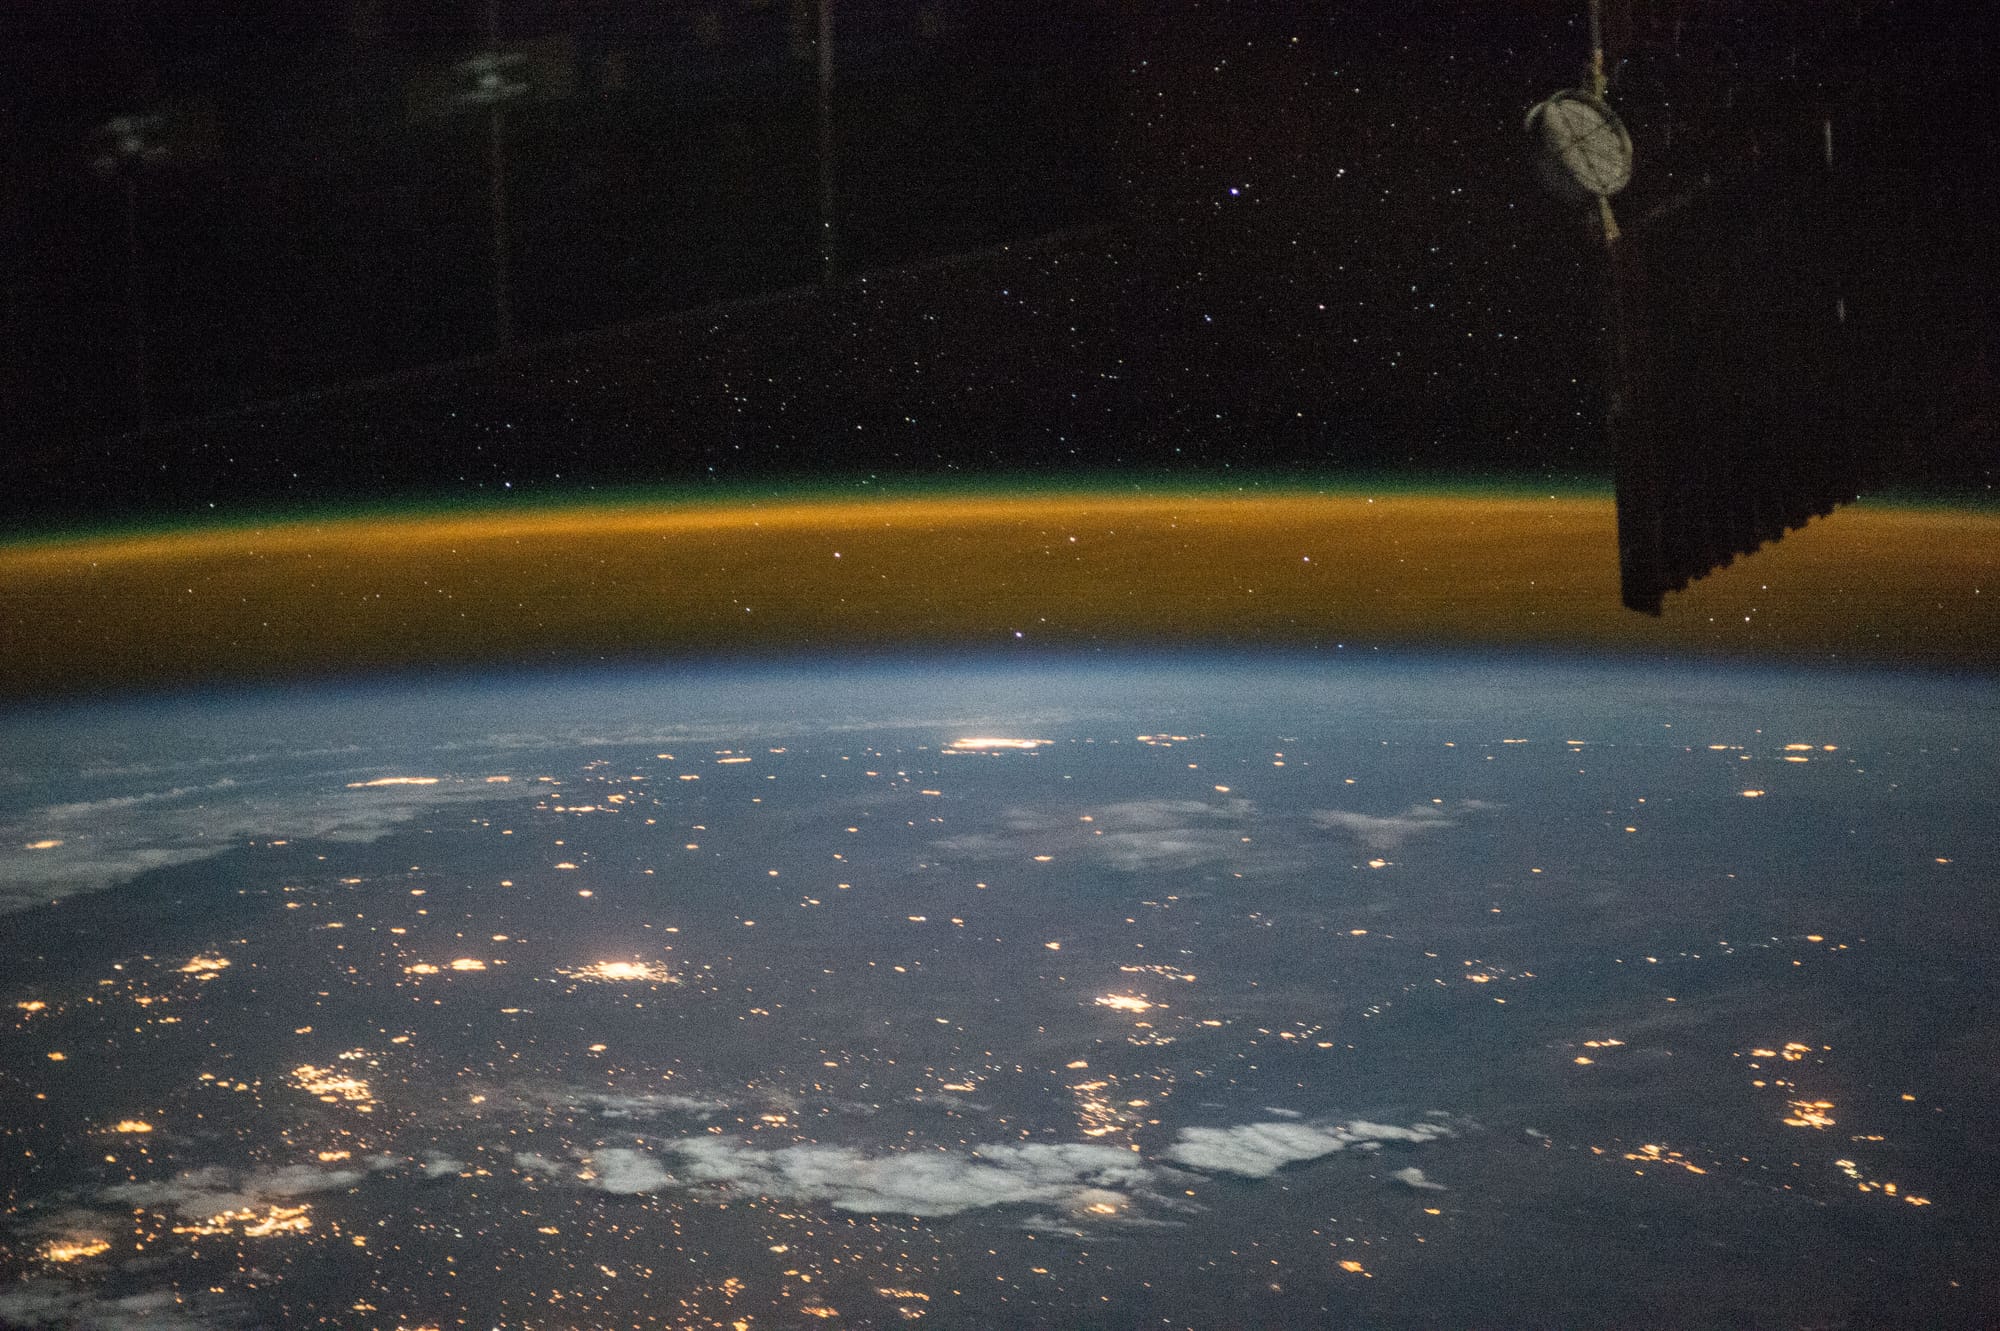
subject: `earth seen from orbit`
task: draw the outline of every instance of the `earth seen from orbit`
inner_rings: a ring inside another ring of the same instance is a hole
[[[0,1327],[450,1327],[1979,1327],[2000,1303],[1993,883],[2000,880],[1994,690],[1973,676],[1339,649],[1325,652],[840,658],[398,679],[13,708],[0,723]]]

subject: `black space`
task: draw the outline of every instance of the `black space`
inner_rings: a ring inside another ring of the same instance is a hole
[[[0,19],[0,155],[10,262],[0,280],[1,523],[12,529],[404,498],[452,502],[628,485],[830,483],[985,474],[1253,477],[1387,469],[1605,479],[1607,270],[1592,225],[1542,194],[1528,167],[1521,112],[1580,76],[1588,44],[1579,3],[1278,4],[840,0],[835,11],[836,262],[830,283],[819,251],[820,149],[813,5],[802,0],[666,4],[501,0],[490,8],[501,48],[530,51],[537,89],[504,112],[512,350],[495,355],[489,115],[436,110],[450,64],[484,47],[488,5],[124,3]],[[1849,421],[1870,483],[1989,495],[1997,471],[1991,236],[1997,198],[1980,117],[1990,19],[1953,21],[1880,0],[1834,4],[1646,4],[1611,92],[1638,142],[1638,175],[1618,206],[1634,220],[1701,175],[1721,183],[1681,218],[1648,283],[1656,302],[1757,278],[1770,216],[1807,197],[1809,225],[1784,231],[1797,283],[1843,293],[1854,329]],[[159,159],[94,171],[111,117],[160,113]],[[1740,300],[1729,348],[1795,336],[1756,298]],[[1784,361],[1730,355],[1703,371],[1749,379]],[[1823,118],[1841,125],[1839,167],[1827,176],[1815,158]]]

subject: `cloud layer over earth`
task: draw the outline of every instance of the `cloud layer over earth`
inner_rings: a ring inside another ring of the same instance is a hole
[[[797,714],[815,718],[804,728],[825,736],[900,730],[967,734],[1015,723],[1055,727],[1072,714],[1041,699],[997,693],[994,712],[964,707],[961,684],[899,680],[898,693],[913,710],[885,720],[874,676],[829,687],[823,672],[758,674],[784,684],[745,693],[741,667],[708,674],[675,670],[670,680],[613,675],[573,681],[553,697],[543,682],[499,677],[469,685],[444,707],[432,686],[174,701],[170,707],[147,699],[8,717],[0,743],[0,915],[119,885],[144,872],[213,858],[246,843],[319,838],[366,843],[431,816],[443,805],[538,797],[536,782],[487,783],[487,776],[518,772],[520,754],[732,743],[797,734],[800,723],[768,711],[766,697],[816,698]],[[662,725],[662,711],[703,718],[685,725]]]
[[[364,1178],[362,1171],[321,1169],[308,1165],[290,1165],[272,1169],[244,1171],[212,1166],[181,1173],[170,1180],[128,1183],[111,1186],[102,1192],[103,1199],[152,1209],[169,1210],[185,1216],[204,1217],[263,1206],[272,1198],[287,1198],[309,1193],[346,1189]]]
[[[1392,851],[1411,837],[1456,826],[1458,822],[1443,806],[1434,804],[1417,804],[1400,814],[1379,816],[1344,810],[1319,810],[1312,814],[1313,823],[1322,829],[1345,832],[1364,848],[1373,851]],[[1457,811],[1470,812],[1496,807],[1487,801],[1460,800],[1453,806]]]
[[[1298,816],[1270,818],[1248,799],[1233,797],[1219,800],[1155,799],[1114,802],[1089,808],[1085,815],[1023,808],[1010,809],[1000,818],[1001,831],[967,833],[938,840],[938,849],[982,860],[1044,855],[1126,873],[1169,872],[1223,863],[1236,867],[1271,864],[1274,850],[1302,834],[1312,840]],[[1379,815],[1343,810],[1314,810],[1309,815],[1312,830],[1342,834],[1367,852],[1387,852],[1415,837],[1460,826],[1463,815],[1500,807],[1487,800],[1459,800],[1448,806],[1424,802],[1397,814]],[[1252,831],[1259,833],[1255,846],[1246,844]]]
[[[0,1318],[27,1326],[76,1327],[96,1331],[208,1331],[209,1321],[188,1315],[182,1300],[172,1289],[160,1289],[119,1297],[102,1296],[92,1290],[49,1280],[29,1280],[0,1293]]]
[[[1147,1197],[1167,1185],[1176,1167],[1262,1179],[1284,1168],[1350,1149],[1372,1151],[1388,1144],[1418,1145],[1452,1135],[1443,1124],[1392,1125],[1357,1120],[1338,1124],[1268,1121],[1223,1128],[1184,1128],[1155,1163],[1126,1148],[1095,1144],[1007,1143],[960,1149],[869,1154],[851,1147],[810,1144],[766,1150],[714,1135],[662,1141],[654,1150],[629,1147],[599,1149],[587,1158],[581,1180],[600,1191],[628,1195],[678,1188],[712,1186],[796,1202],[816,1202],[859,1213],[942,1216],[991,1207],[1030,1204],[1080,1210],[1093,1201]],[[554,1173],[549,1160],[516,1157],[524,1171]]]
[[[935,1216],[1019,1203],[1066,1204],[1081,1190],[1144,1187],[1152,1172],[1134,1153],[1116,1147],[1079,1144],[992,1145],[965,1152],[916,1152],[870,1156],[852,1148],[814,1145],[759,1152],[716,1137],[684,1140],[676,1145],[682,1176],[691,1182],[724,1184],[762,1195],[828,1203],[839,1209],[857,1212]]]
[[[1417,1144],[1452,1135],[1442,1124],[1424,1123],[1406,1127],[1357,1120],[1342,1124],[1323,1125],[1286,1121],[1261,1122],[1226,1128],[1190,1128],[1182,1130],[1176,1143],[1164,1153],[1167,1159],[1190,1168],[1266,1179],[1284,1167],[1350,1149],[1373,1150],[1391,1142]]]
[[[345,768],[268,777],[234,778],[0,812],[0,915],[77,893],[103,890],[146,871],[212,858],[238,846],[259,841],[317,838],[348,842],[369,842],[418,820],[444,804],[532,798],[532,787],[490,784],[479,776],[368,780],[375,769],[359,772]]]
[[[976,833],[940,840],[939,848],[988,860],[1042,853],[1083,859],[1120,872],[1176,870],[1232,860],[1241,854],[1241,828],[1250,822],[1255,809],[1250,801],[1238,798],[1215,802],[1159,799],[1116,802],[1092,808],[1085,820],[1073,814],[1014,809],[1002,816],[1003,833]]]

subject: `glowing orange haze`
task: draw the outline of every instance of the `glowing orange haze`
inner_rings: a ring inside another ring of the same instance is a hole
[[[1047,495],[572,508],[458,517],[367,518],[143,536],[44,541],[0,547],[0,695],[18,697],[94,688],[213,679],[273,678],[411,664],[482,665],[712,650],[1070,644],[1473,644],[1992,666],[2000,633],[2000,518],[1953,509],[1844,508],[1671,598],[1658,621],[1619,607],[1612,501],[1593,497],[1278,494]]]

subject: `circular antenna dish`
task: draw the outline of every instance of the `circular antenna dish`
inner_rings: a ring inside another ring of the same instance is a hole
[[[1575,202],[1587,202],[1615,194],[1626,186],[1631,177],[1633,154],[1632,140],[1619,117],[1602,99],[1582,90],[1564,90],[1529,109],[1524,124],[1534,144],[1537,174],[1555,194]]]

